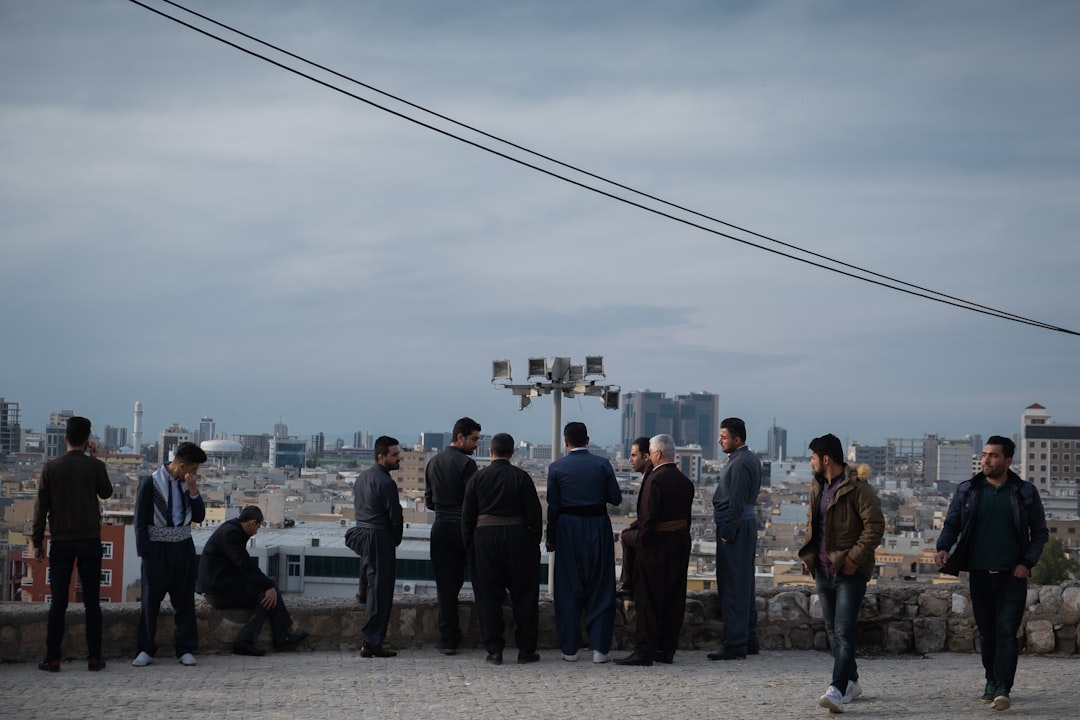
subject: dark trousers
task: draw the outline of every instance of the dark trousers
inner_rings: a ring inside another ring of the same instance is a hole
[[[236,640],[252,644],[256,643],[266,620],[269,615],[273,641],[277,643],[288,634],[292,626],[291,618],[279,591],[276,606],[268,610],[260,603],[266,591],[247,584],[242,590],[234,595],[214,594],[207,594],[206,598],[216,609],[226,609],[239,608],[254,609],[253,617],[243,626]]]
[[[622,553],[622,566],[618,583],[619,588],[625,590],[631,590],[634,586],[635,567],[639,530],[634,524],[620,532],[620,542]]]
[[[515,627],[515,643],[520,657],[537,651],[540,550],[538,545],[532,541],[524,525],[512,526],[485,526],[476,529],[472,549],[473,586],[482,641],[488,653],[500,653],[505,646],[504,634],[503,599],[509,590]]]
[[[198,641],[195,608],[195,587],[197,564],[193,541],[188,539],[181,542],[149,542],[142,558],[141,596],[141,618],[137,634],[138,650],[154,657],[157,651],[156,634],[160,605],[167,593],[174,610],[174,649],[177,657],[197,651]]]
[[[430,542],[430,555],[437,588],[438,610],[438,627],[442,648],[458,648],[462,635],[459,624],[459,594],[464,582],[467,556],[463,540],[460,515],[437,515],[431,531]]]
[[[667,657],[672,657],[677,649],[685,612],[688,564],[691,548],[691,538],[687,530],[672,532],[655,533],[637,547],[637,564],[634,572],[635,634],[635,652],[650,659],[657,652]]]
[[[61,647],[65,630],[65,616],[68,605],[71,579],[76,565],[82,587],[83,602],[85,609],[85,633],[89,658],[101,659],[102,616],[100,605],[100,581],[102,558],[102,547],[100,538],[93,539],[50,541],[49,548],[51,583],[51,602],[48,619],[46,661],[61,660]]]
[[[362,574],[366,581],[367,592],[365,622],[361,629],[362,640],[364,645],[370,648],[380,647],[385,639],[390,619],[396,580],[396,546],[389,530],[360,527],[359,542]]]
[[[723,624],[724,646],[735,651],[745,649],[754,650],[758,649],[756,596],[754,563],[757,539],[756,520],[744,519],[735,541],[722,544],[718,539],[716,570]]]
[[[615,606],[614,542],[610,520],[607,515],[589,517],[564,514],[559,516],[557,523],[553,595],[557,636],[563,653],[569,655],[575,654],[581,646],[580,618],[584,610],[589,645],[592,649],[606,654],[610,651],[614,626]]]
[[[861,608],[867,585],[867,579],[858,571],[852,575],[839,575],[829,578],[819,571],[815,579],[825,627],[834,658],[834,662],[830,684],[842,694],[846,692],[849,681],[858,679],[856,654],[857,619]]]
[[[972,571],[968,574],[973,616],[979,632],[981,656],[987,682],[992,683],[999,689],[1010,691],[1014,681],[1018,658],[1019,647],[1017,637],[1026,604],[1027,579],[1013,576],[1011,571],[991,573],[984,571]]]

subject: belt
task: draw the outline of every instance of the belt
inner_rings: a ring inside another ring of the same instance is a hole
[[[477,518],[476,527],[514,526],[524,526],[525,522],[524,518],[519,516],[515,517],[500,516],[487,514],[480,514]]]
[[[689,529],[689,523],[685,520],[672,520],[658,523],[655,528],[656,532],[675,532]]]

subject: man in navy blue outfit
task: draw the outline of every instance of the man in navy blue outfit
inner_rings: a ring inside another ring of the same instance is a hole
[[[1019,652],[1017,636],[1026,604],[1027,582],[1031,569],[1038,561],[1048,536],[1044,509],[1037,488],[1009,470],[1016,447],[1012,440],[996,435],[989,438],[981,456],[981,472],[959,486],[949,506],[942,531],[937,542],[936,563],[942,572],[956,575],[962,570],[968,570],[973,615],[979,632],[981,655],[986,682],[981,701],[998,711],[1011,707],[1010,692],[1014,681]]]
[[[549,552],[558,551],[554,572],[554,602],[556,629],[564,660],[576,661],[581,638],[580,617],[583,610],[586,616],[586,628],[595,663],[608,662],[614,626],[615,605],[614,540],[607,505],[620,505],[622,497],[612,466],[607,459],[588,453],[589,437],[585,423],[571,422],[564,427],[564,442],[568,454],[549,465],[547,491],[548,514],[546,546]]]

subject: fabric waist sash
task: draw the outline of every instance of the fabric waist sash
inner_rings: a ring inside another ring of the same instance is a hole
[[[524,518],[519,516],[515,517],[499,516],[487,514],[480,514],[477,519],[476,527],[483,527],[508,526],[522,526],[526,524]]]
[[[365,521],[356,521],[355,527],[362,528],[377,530],[389,530],[389,526],[385,524],[367,522]]]
[[[584,516],[588,517],[606,515],[607,509],[605,504],[597,504],[599,505],[576,506],[566,506],[560,507],[559,511],[564,514],[578,516]]]
[[[661,522],[656,525],[656,532],[675,532],[689,529],[689,524],[685,519]]]
[[[152,542],[158,542],[175,543],[182,542],[191,538],[191,529],[190,525],[171,527],[160,527],[152,525],[147,527],[148,533],[148,539]]]

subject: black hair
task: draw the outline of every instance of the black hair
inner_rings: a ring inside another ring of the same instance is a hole
[[[721,429],[727,429],[732,437],[739,438],[744,444],[746,441],[746,428],[745,423],[741,418],[733,417],[723,419],[720,425]]]
[[[1015,449],[1015,444],[1013,440],[999,435],[993,435],[986,441],[986,445],[996,445],[1001,446],[1003,455],[1006,459],[1010,459],[1014,457]]]
[[[492,437],[490,446],[493,457],[505,459],[509,459],[514,454],[515,446],[514,438],[509,433],[497,433]]]
[[[383,435],[377,438],[374,444],[374,451],[377,459],[379,455],[389,455],[390,449],[394,446],[400,445],[399,441],[395,438]]]
[[[589,438],[586,425],[581,422],[576,421],[565,424],[564,432],[564,439],[566,443],[575,448],[586,447],[589,442]]]
[[[640,454],[646,457],[650,456],[650,438],[645,436],[640,436],[633,441],[632,445],[636,445]]]
[[[845,465],[845,459],[842,444],[838,437],[830,433],[813,439],[809,445],[809,449],[821,457],[828,457],[837,465]]]
[[[174,454],[174,459],[178,461],[187,462],[192,462],[200,464],[205,463],[208,458],[205,452],[199,446],[192,442],[183,442],[178,445]]]
[[[251,520],[255,520],[262,524],[264,517],[262,511],[258,506],[248,505],[241,509],[237,519],[241,522],[246,522]]]
[[[452,442],[457,441],[459,435],[470,436],[474,431],[478,432],[482,429],[480,424],[471,418],[467,417],[461,417],[454,425],[452,433]]]
[[[74,416],[67,419],[66,423],[65,438],[68,443],[74,447],[80,446],[87,442],[91,433],[91,421],[84,417],[78,416]]]

